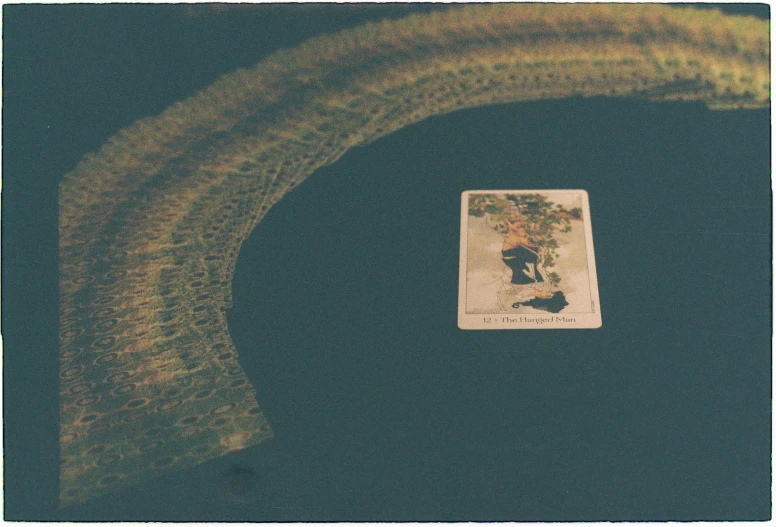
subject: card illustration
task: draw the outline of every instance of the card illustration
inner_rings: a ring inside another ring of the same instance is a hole
[[[459,328],[464,329],[535,329],[598,328],[601,323],[588,197],[584,190],[496,190],[490,191],[467,191],[462,194],[461,255],[459,298]]]

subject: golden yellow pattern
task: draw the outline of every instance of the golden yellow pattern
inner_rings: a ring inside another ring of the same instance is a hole
[[[63,182],[60,189],[61,505],[78,503],[174,468],[184,468],[258,443],[272,436],[228,334],[224,310],[229,308],[232,273],[240,245],[272,205],[319,167],[331,164],[352,146],[364,144],[429,116],[493,103],[581,96],[625,96],[659,100],[699,100],[716,109],[769,106],[769,29],[766,21],[657,5],[561,4],[504,4],[471,6],[375,24],[312,40],[293,50],[276,53],[251,69],[230,74],[199,94],[119,133],[95,155],[87,156]]]

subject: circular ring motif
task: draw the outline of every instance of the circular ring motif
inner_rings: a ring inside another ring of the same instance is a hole
[[[144,352],[150,348],[147,342],[140,341],[136,341],[129,344],[126,349],[127,351],[135,353],[139,353]]]
[[[68,317],[70,318],[61,317],[59,322],[61,328],[70,328],[78,323],[81,319],[78,317]]]
[[[128,307],[133,309],[122,318],[127,321],[141,321],[150,317],[145,311],[137,310],[134,305],[128,305],[131,303],[127,302],[121,307]]]
[[[221,405],[211,410],[210,414],[216,415],[228,412],[234,408],[235,408],[235,404],[233,403],[229,403],[227,404]]]
[[[92,318],[103,318],[115,314],[117,311],[117,309],[112,307],[105,307],[107,308],[102,308],[95,310],[92,314]]]
[[[125,415],[121,420],[124,423],[130,423],[136,421],[140,419],[146,415],[144,412],[139,412],[137,413],[133,413]]]
[[[63,378],[69,378],[73,377],[77,375],[83,371],[83,366],[74,366],[66,369],[61,372],[60,375]]]
[[[62,351],[60,355],[62,358],[68,359],[76,356],[82,352],[82,348],[70,348],[68,349],[62,350]]]
[[[108,319],[97,322],[94,326],[94,330],[99,331],[97,332],[107,331],[115,327],[118,323],[118,319]]]
[[[94,362],[95,365],[101,365],[115,361],[118,357],[118,353],[112,352],[114,353],[109,353],[105,355],[103,355],[97,358]]]
[[[94,387],[94,383],[82,383],[74,386],[70,388],[69,392],[74,395],[81,394],[86,392],[90,390]]]
[[[94,276],[88,275],[82,275],[73,278],[70,280],[72,284],[79,285],[84,285],[90,283],[94,281]]]
[[[84,328],[70,328],[72,329],[67,329],[60,332],[60,336],[65,339],[71,339],[79,336],[84,333]]]
[[[112,393],[115,395],[121,395],[125,394],[130,393],[136,389],[136,385],[131,383],[129,384],[122,385],[114,389]]]
[[[148,400],[144,399],[135,399],[128,401],[125,405],[125,407],[132,409],[137,408],[144,406],[148,403]]]
[[[146,324],[137,324],[128,328],[124,333],[126,336],[133,337],[140,337],[150,332],[154,327],[150,325]]]
[[[181,405],[183,401],[179,400],[173,400],[175,401],[170,401],[163,403],[156,408],[160,411],[168,411],[177,407]]]
[[[106,337],[102,337],[96,340],[92,344],[92,346],[99,349],[108,349],[112,347],[116,343],[116,338],[112,336],[108,336]]]
[[[77,406],[88,406],[98,401],[99,400],[99,396],[88,396],[77,400],[76,403]]]
[[[116,297],[112,295],[107,295],[103,296],[98,296],[92,301],[92,305],[95,306],[102,306],[110,303],[116,299]]]
[[[112,384],[115,384],[124,381],[130,377],[130,373],[126,371],[121,371],[109,375],[105,378],[105,382]]]
[[[60,441],[63,443],[71,443],[76,440],[79,436],[77,433],[73,432],[69,433],[66,433],[60,436]]]

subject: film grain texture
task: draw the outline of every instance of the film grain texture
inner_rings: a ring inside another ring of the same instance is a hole
[[[488,104],[581,96],[635,97],[650,100],[697,100],[716,110],[769,106],[769,33],[767,21],[657,5],[575,5],[513,4],[464,7],[375,24],[310,41],[294,50],[278,52],[251,69],[232,73],[193,97],[124,130],[67,175],[60,188],[60,380],[61,506],[75,504],[176,468],[185,468],[261,442],[272,435],[228,334],[225,311],[230,306],[231,279],[240,245],[273,204],[318,168],[332,163],[351,147],[364,144],[430,116]]]

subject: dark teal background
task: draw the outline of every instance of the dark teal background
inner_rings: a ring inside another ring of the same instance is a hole
[[[230,331],[277,437],[270,442],[62,512],[57,510],[57,184],[79,159],[138,118],[157,113],[237,67],[248,67],[276,48],[292,46],[307,37],[383,17],[431,9],[425,5],[278,5],[213,12],[205,6],[81,6],[4,6],[3,282],[5,519],[12,520],[675,520],[766,519],[770,517],[771,387],[771,223],[769,110],[712,113],[699,104],[657,104],[597,98],[529,103],[470,110],[433,118],[346,154],[282,200],[245,242],[236,269]],[[589,191],[604,326],[599,330],[463,332],[456,327],[460,191],[492,188],[583,188]],[[729,6],[768,18],[767,5]]]

